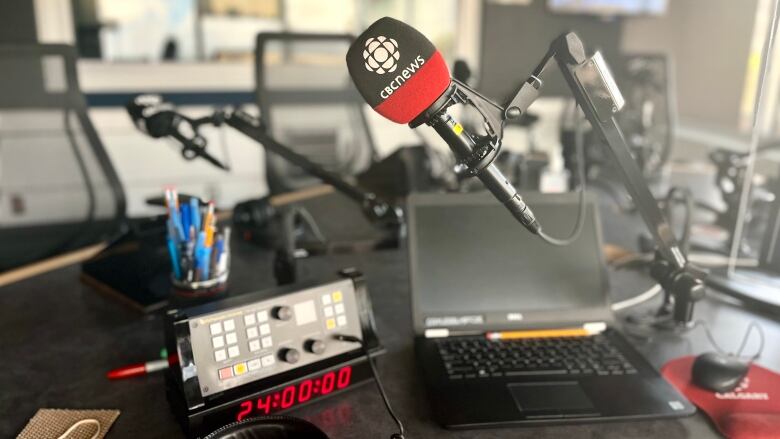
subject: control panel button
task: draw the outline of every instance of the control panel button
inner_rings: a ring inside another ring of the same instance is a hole
[[[272,337],[268,336],[269,337],[263,337],[262,340],[262,347],[264,348],[268,348],[272,346]]]
[[[314,339],[308,339],[304,345],[305,349],[309,352],[317,355],[321,354],[325,351],[326,345],[322,340]]]
[[[332,317],[334,313],[333,311],[333,307],[329,306],[324,308],[324,313],[325,317]]]
[[[217,335],[222,333],[222,328],[221,324],[219,322],[210,324],[210,331],[211,335]]]
[[[286,321],[291,319],[293,315],[292,309],[288,306],[278,306],[273,309],[272,313],[273,317],[279,320]]]
[[[233,371],[235,376],[244,375],[247,371],[247,365],[244,361],[233,366]]]
[[[321,300],[323,305],[327,305],[331,304],[331,298],[330,294],[324,294],[326,295],[322,295]]]
[[[258,337],[258,331],[257,327],[251,327],[246,330],[247,338],[250,339]]]
[[[225,367],[227,368],[223,368],[218,371],[219,379],[222,380],[230,378],[233,376],[233,368],[231,367]]]
[[[225,339],[227,344],[233,344],[237,343],[237,336],[235,332],[232,332],[225,335]]]
[[[345,308],[343,303],[339,303],[335,305],[335,310],[336,314],[341,314],[345,313]]]
[[[342,301],[343,299],[343,295],[341,291],[336,291],[332,293],[332,298],[334,303],[337,303]]]
[[[263,310],[256,313],[257,321],[259,323],[263,323],[267,321],[268,321],[269,315],[267,310]]]
[[[326,328],[329,330],[331,330],[335,328],[336,327],[336,323],[335,319],[331,318],[326,320]]]
[[[250,326],[254,325],[256,321],[254,313],[251,313],[244,316],[244,322],[246,326]]]
[[[240,351],[238,346],[236,345],[232,346],[231,345],[228,349],[228,355],[231,359],[240,355]]]
[[[255,340],[250,341],[249,346],[250,351],[253,352],[260,350],[260,340],[255,339]]]
[[[290,348],[284,348],[279,351],[279,357],[281,360],[291,364],[297,363],[300,357],[300,353],[296,349]]]
[[[230,319],[223,322],[223,324],[224,330],[227,332],[235,330],[235,323],[234,319]]]
[[[215,351],[214,356],[215,354],[215,361],[220,362],[226,360],[227,356],[226,352],[223,348],[219,350]]]
[[[347,320],[345,315],[339,315],[337,318],[337,322],[338,326],[344,326],[347,324]]]
[[[217,336],[212,338],[212,344],[214,349],[222,348],[224,345],[224,340],[222,336]]]
[[[263,367],[267,367],[271,366],[275,363],[275,359],[273,355],[267,355],[261,358],[261,362]]]
[[[252,371],[257,370],[261,368],[261,362],[260,358],[256,358],[247,362],[247,364],[249,371]]]

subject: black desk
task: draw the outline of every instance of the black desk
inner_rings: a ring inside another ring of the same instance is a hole
[[[0,437],[14,437],[38,408],[116,408],[122,412],[108,435],[108,439],[181,437],[181,433],[168,408],[162,374],[110,383],[103,375],[111,368],[156,357],[162,345],[162,324],[160,316],[142,316],[78,282],[79,266],[73,266],[0,288],[0,414]],[[719,437],[703,415],[677,420],[537,428],[488,430],[453,432],[442,429],[430,420],[430,410],[413,354],[406,252],[393,250],[362,254],[310,259],[302,263],[302,274],[310,278],[330,274],[345,266],[355,266],[366,272],[380,337],[389,352],[379,359],[379,369],[392,403],[408,429],[408,438],[534,438],[583,437],[616,438],[662,437],[666,439]],[[324,400],[290,413],[313,421],[334,438],[387,438],[395,428],[373,386],[363,386],[340,396]],[[756,319],[764,326],[768,341],[761,364],[777,370],[780,363],[780,345],[772,341],[780,338],[780,324],[746,312],[712,295],[696,309],[696,315],[711,322],[716,336],[727,349],[736,346],[749,320]],[[238,290],[247,286],[262,290],[273,285],[270,252],[238,244],[235,249],[231,284]],[[698,329],[684,337],[662,336],[639,347],[656,367],[677,356],[711,350],[702,331]],[[642,228],[635,220],[621,217],[610,211],[602,215],[607,241],[631,247],[636,238],[631,232]],[[612,274],[612,289],[617,300],[639,293],[651,285],[648,279],[637,274],[621,272]],[[339,225],[350,222],[348,216]]]

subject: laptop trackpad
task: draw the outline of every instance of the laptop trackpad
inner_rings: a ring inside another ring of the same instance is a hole
[[[516,383],[508,384],[508,388],[521,412],[526,412],[556,410],[561,411],[593,411],[595,407],[577,382],[540,382],[536,383]]]

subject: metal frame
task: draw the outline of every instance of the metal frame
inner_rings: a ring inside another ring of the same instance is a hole
[[[314,104],[337,103],[354,103],[363,129],[372,161],[376,160],[378,156],[367,118],[362,108],[364,104],[362,99],[350,81],[345,82],[345,87],[340,91],[328,90],[307,89],[303,91],[288,90],[282,91],[272,91],[267,89],[266,84],[267,72],[263,60],[269,43],[278,42],[321,42],[325,41],[342,42],[350,45],[355,41],[355,37],[349,34],[307,33],[281,32],[264,32],[258,34],[256,39],[255,62],[255,90],[256,102],[260,110],[264,123],[269,130],[273,130],[272,106],[278,104]],[[273,190],[273,170],[266,161],[266,171],[268,176],[269,184]]]

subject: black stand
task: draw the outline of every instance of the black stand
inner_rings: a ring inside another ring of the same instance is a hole
[[[656,244],[656,252],[651,274],[666,291],[666,301],[662,313],[669,315],[675,324],[688,325],[692,320],[694,303],[704,296],[703,272],[690,266],[668,223],[651,193],[614,116],[623,108],[625,102],[600,52],[588,57],[581,41],[575,33],[567,33],[553,41],[546,55],[503,109],[466,85],[454,80],[448,90],[429,109],[409,125],[413,127],[427,122],[446,139],[468,175],[483,175],[499,152],[503,127],[507,121],[521,117],[538,96],[543,83],[541,78],[549,65],[556,61],[576,101],[597,133],[604,139],[621,172],[621,176]],[[467,133],[461,137],[462,128],[445,111],[452,104],[465,104],[474,106],[483,116],[487,129],[487,135],[478,136]],[[512,194],[513,188],[501,187],[499,191],[492,187],[490,192]],[[522,215],[514,215],[527,227]]]

